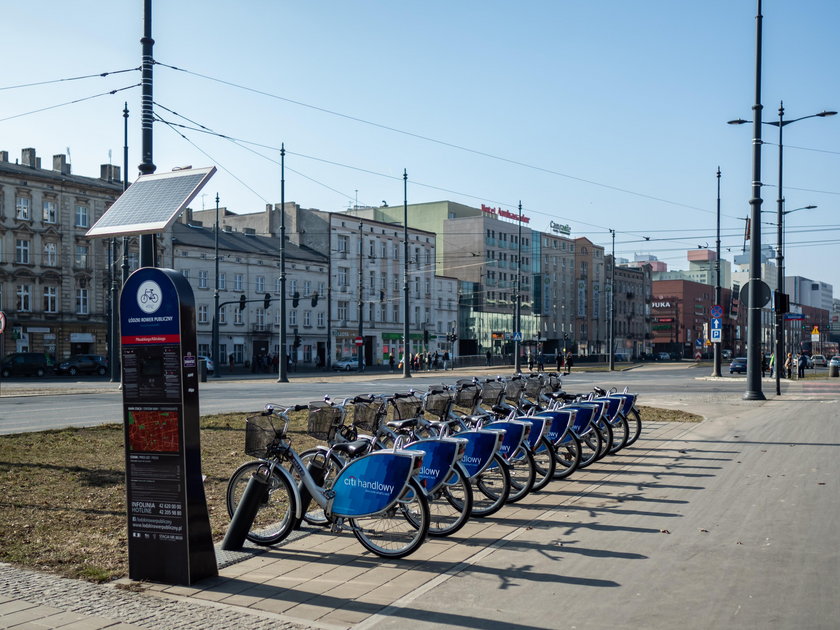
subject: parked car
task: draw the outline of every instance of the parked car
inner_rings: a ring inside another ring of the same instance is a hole
[[[840,368],[840,356],[834,356],[829,360],[828,365],[830,367],[836,367]]]
[[[19,376],[35,376],[42,377],[52,370],[48,362],[46,355],[42,353],[28,352],[21,352],[8,354],[0,364],[0,373],[2,377]]]
[[[206,364],[208,374],[214,374],[215,368],[215,364],[213,360],[209,357],[205,355],[199,355],[198,358],[204,360]]]
[[[737,357],[732,360],[730,364],[729,369],[730,374],[737,373],[747,373],[747,357]]]
[[[83,354],[77,355],[72,355],[66,360],[61,362],[56,366],[55,370],[57,374],[67,374],[74,377],[78,374],[97,374],[104,377],[108,370],[108,363],[105,357],[101,355]]]
[[[812,366],[819,367],[827,367],[827,360],[825,356],[820,354],[816,354],[811,357],[811,362]]]
[[[332,363],[332,369],[340,371],[350,371],[354,370],[358,368],[358,358],[343,358],[339,360]]]
[[[721,351],[721,355],[724,360],[731,360],[732,356],[732,351],[729,349],[724,349]]]
[[[659,352],[656,357],[658,361],[671,361],[672,359],[670,354],[666,352]]]

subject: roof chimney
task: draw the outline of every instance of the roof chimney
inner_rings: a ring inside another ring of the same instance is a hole
[[[7,163],[8,163],[9,159],[9,156],[8,151],[2,150],[4,151],[0,151],[0,162]]]
[[[69,175],[71,171],[70,164],[67,163],[66,154],[58,154],[53,156],[53,170],[65,175]]]
[[[36,157],[36,150],[33,148],[23,148],[22,153],[21,164],[24,166],[28,166],[34,168],[37,166]]]
[[[102,164],[100,167],[100,179],[110,182],[121,182],[120,175],[120,167],[115,165],[107,164]]]

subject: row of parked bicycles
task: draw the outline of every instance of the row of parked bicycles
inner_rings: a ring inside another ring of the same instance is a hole
[[[266,405],[263,412],[246,420],[245,452],[257,459],[238,467],[229,481],[226,498],[228,512],[234,519],[244,494],[258,491],[252,515],[248,514],[247,539],[262,546],[276,544],[305,523],[338,533],[349,529],[366,549],[384,558],[401,558],[417,550],[429,536],[448,536],[460,530],[470,518],[486,517],[536,491],[636,442],[642,430],[635,394],[597,388],[585,393],[566,393],[556,372],[481,379],[461,379],[453,384],[436,385],[421,393],[414,391],[389,395],[362,395],[338,401],[328,398],[305,405]],[[324,444],[299,452],[293,448],[289,412],[307,411],[307,433]]]

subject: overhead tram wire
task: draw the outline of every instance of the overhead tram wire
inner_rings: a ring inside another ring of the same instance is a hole
[[[81,98],[54,105],[41,108],[27,112],[17,114],[3,118],[0,118],[0,123],[30,115],[66,106],[83,102],[104,96],[113,95],[123,91],[139,87],[141,84],[137,84],[131,85],[86,97]]]
[[[654,201],[707,213],[714,214],[715,211],[634,191],[627,189],[567,174],[562,172],[493,154],[420,134],[403,130],[325,108],[306,103],[261,90],[167,64],[155,60],[156,65],[239,89],[299,106],[406,136],[499,161],[580,182]]]
[[[129,72],[140,71],[140,67],[133,68],[87,75],[50,80],[43,81],[24,84],[20,84],[8,86],[0,86],[0,91],[19,89],[46,85],[92,78],[103,78],[112,75]]]

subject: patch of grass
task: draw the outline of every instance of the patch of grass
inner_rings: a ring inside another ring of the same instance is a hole
[[[97,427],[0,436],[0,561],[93,582],[107,582],[127,575],[127,546],[124,445],[122,424],[111,424]],[[206,476],[205,490],[213,538],[216,543],[223,538],[229,522],[225,501],[228,478],[239,465],[252,459],[243,453],[246,412],[204,416],[201,421],[202,472]],[[296,450],[306,450],[317,442],[305,434],[306,411],[291,415],[290,435]],[[641,407],[642,421],[700,421],[700,417],[686,412]]]

